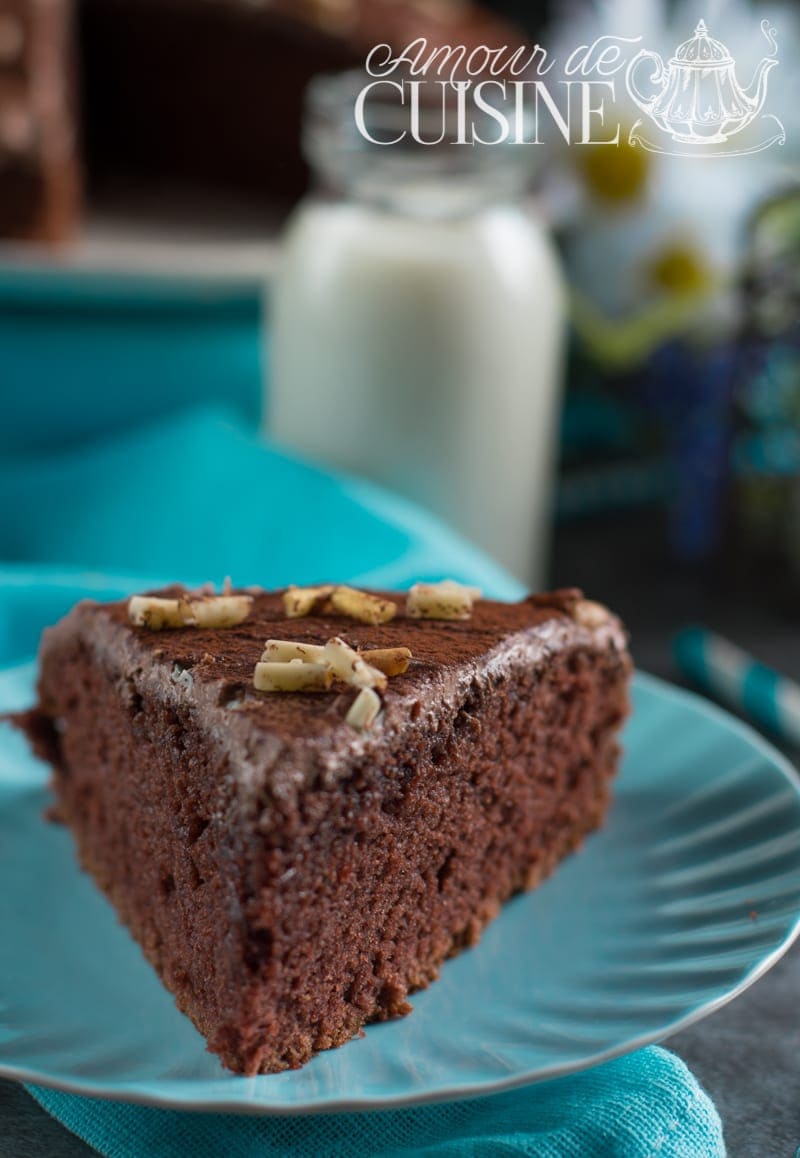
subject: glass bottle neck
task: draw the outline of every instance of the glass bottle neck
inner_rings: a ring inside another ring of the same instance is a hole
[[[359,94],[369,79],[363,72],[319,77],[308,88],[303,138],[304,150],[319,187],[325,194],[359,202],[404,216],[440,220],[467,216],[491,205],[521,199],[530,183],[532,171],[532,148],[508,143],[497,144],[465,143],[463,116],[443,89],[413,111],[396,87],[384,86],[358,105]]]

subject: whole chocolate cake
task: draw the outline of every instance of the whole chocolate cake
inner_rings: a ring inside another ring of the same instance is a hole
[[[42,638],[38,706],[20,721],[53,768],[58,812],[74,833],[81,861],[111,900],[163,980],[227,1067],[250,1075],[303,1065],[317,1051],[345,1043],[367,1023],[406,1014],[409,994],[435,979],[444,959],[473,944],[507,898],[537,884],[602,821],[619,755],[618,732],[628,709],[629,660],[624,631],[610,612],[571,589],[507,604],[480,599],[472,589],[447,583],[413,588],[408,595],[367,593],[330,585],[274,593],[229,591],[219,596],[177,588],[115,604],[82,603]]]

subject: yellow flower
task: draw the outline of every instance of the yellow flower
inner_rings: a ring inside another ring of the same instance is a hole
[[[703,253],[688,242],[680,241],[670,241],[654,254],[648,263],[646,271],[649,282],[655,288],[673,296],[693,296],[708,291],[714,280],[713,274]]]
[[[619,203],[641,198],[645,191],[651,167],[651,158],[646,150],[628,143],[628,131],[621,128],[619,145],[595,145],[576,148],[581,175],[589,193],[600,201],[608,203]]]

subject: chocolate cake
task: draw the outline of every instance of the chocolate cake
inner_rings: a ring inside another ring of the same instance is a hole
[[[301,1066],[317,1051],[343,1044],[370,1022],[409,1013],[408,995],[435,979],[445,959],[477,941],[484,926],[513,894],[536,885],[603,820],[617,763],[619,729],[628,709],[629,660],[624,631],[612,613],[572,589],[530,597],[514,605],[488,601],[453,583],[377,595],[331,587],[207,596],[178,588],[120,603],[83,602],[42,637],[38,706],[21,719],[36,747],[53,765],[57,810],[74,834],[81,862],[107,894],[165,983],[228,1068],[251,1075]]]

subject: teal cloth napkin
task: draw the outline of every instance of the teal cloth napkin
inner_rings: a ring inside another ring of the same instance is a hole
[[[23,658],[33,652],[40,628],[64,612],[77,597],[105,582],[85,569],[120,573],[119,594],[164,577],[197,582],[232,574],[236,583],[302,583],[333,576],[376,585],[404,586],[414,580],[450,575],[479,585],[498,598],[516,598],[519,586],[484,556],[425,513],[375,487],[321,472],[262,444],[227,412],[201,408],[57,451],[8,455],[0,463],[0,632],[0,663]],[[489,1098],[370,1114],[275,1118],[185,1113],[91,1099],[31,1086],[31,1092],[48,1111],[101,1152],[114,1158],[191,1154],[196,1156],[343,1155],[472,1155],[523,1154],[546,1158],[716,1158],[724,1153],[720,1122],[712,1103],[682,1062],[662,1048],[650,1047],[580,1074]]]
[[[285,1158],[296,1155],[307,1158],[489,1158],[502,1155],[523,1155],[532,1158],[716,1158],[725,1154],[720,1123],[714,1107],[681,1060],[660,1047],[651,1047],[578,1074],[491,1097],[375,1113],[268,1118],[186,1113],[90,1100],[51,1090],[28,1087],[40,1104],[70,1129],[109,1158],[173,1158],[185,1154],[197,1158]]]
[[[498,597],[514,597],[520,589],[505,573],[439,522],[405,501],[363,482],[324,472],[262,444],[231,413],[221,408],[202,407],[145,424],[128,432],[45,453],[0,458],[0,560],[22,563],[55,563],[109,572],[177,577],[192,581],[221,581],[228,572],[237,584],[309,583],[328,575],[349,576],[366,584],[392,586],[441,574],[443,569],[464,580],[476,574]]]

